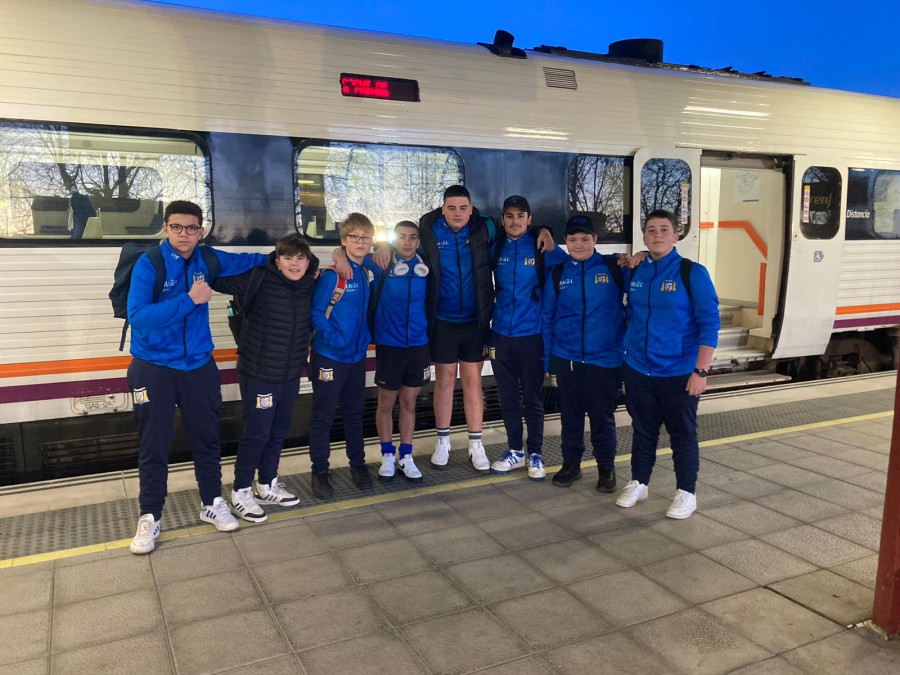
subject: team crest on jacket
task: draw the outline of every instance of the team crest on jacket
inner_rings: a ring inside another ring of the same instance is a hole
[[[146,387],[133,390],[132,394],[133,396],[133,404],[138,405],[146,403],[149,403],[149,397]]]
[[[524,265],[527,266],[535,266],[535,258],[533,257],[527,257],[525,258],[524,259]]]
[[[423,373],[423,380],[426,381],[430,381],[431,377],[430,376],[430,367],[425,367]]]
[[[256,400],[256,409],[267,409],[273,407],[273,394],[269,393],[270,394],[261,394],[257,395]]]
[[[194,283],[203,282],[205,281],[205,274],[202,272],[195,272],[193,275],[193,281]]]
[[[666,280],[662,282],[661,292],[676,292],[676,282],[673,280]]]
[[[323,382],[328,382],[334,380],[334,368],[319,368],[319,374],[318,379]]]
[[[595,275],[594,284],[609,284],[609,275],[605,273],[599,273]]]

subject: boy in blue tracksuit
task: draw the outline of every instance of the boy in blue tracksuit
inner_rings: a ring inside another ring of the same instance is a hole
[[[676,494],[666,516],[678,519],[688,518],[696,508],[695,492],[699,461],[696,414],[699,397],[706,390],[706,379],[717,341],[720,324],[717,296],[707,270],[700,264],[692,263],[688,273],[689,287],[685,287],[681,257],[675,248],[678,238],[676,218],[670,211],[658,210],[646,215],[643,240],[651,255],[633,270],[628,295],[628,327],[625,339],[625,368],[626,404],[633,425],[632,476],[616,503],[623,507],[631,507],[648,496],[648,486],[655,460],[660,425],[664,424],[670,436],[676,477]]]
[[[566,223],[566,242],[569,258],[554,274],[548,275],[543,298],[542,325],[544,336],[544,367],[557,378],[562,431],[561,438],[563,465],[552,481],[555,486],[568,487],[581,477],[580,463],[584,450],[584,414],[590,418],[591,442],[598,467],[597,491],[612,492],[616,484],[614,461],[616,450],[616,430],[614,416],[618,389],[617,370],[622,362],[624,326],[623,286],[619,286],[616,255],[603,256],[594,249],[597,239],[591,220],[585,216],[574,216]],[[621,270],[624,280],[628,271]]]
[[[314,389],[309,434],[309,449],[312,466],[311,482],[313,494],[319,499],[331,499],[333,495],[328,459],[330,454],[330,431],[338,404],[342,410],[347,454],[354,484],[360,489],[371,489],[372,481],[365,463],[363,425],[367,349],[371,339],[367,318],[370,290],[368,273],[362,266],[373,240],[374,226],[366,216],[353,212],[341,223],[340,230],[342,245],[353,274],[352,279],[347,279],[343,294],[338,294],[338,275],[334,269],[326,269],[319,278],[313,294],[311,320],[315,331],[308,373]]]
[[[542,335],[541,304],[545,271],[564,262],[569,257],[558,246],[538,251],[535,236],[529,231],[532,221],[530,205],[523,196],[513,195],[505,200],[501,215],[506,237],[497,241],[494,258],[495,292],[492,326],[488,339],[489,352],[498,389],[502,415],[508,439],[508,450],[490,466],[493,473],[504,474],[527,465],[529,478],[536,481],[545,480],[545,472],[542,457],[544,410],[541,393],[545,371],[543,367],[544,347]],[[528,433],[526,458],[522,424],[523,411]],[[521,407],[519,402],[520,390],[522,398]]]
[[[365,266],[373,272],[372,297],[369,310],[370,324],[376,347],[376,362],[375,383],[378,388],[378,402],[376,412],[376,424],[381,444],[382,458],[379,476],[382,481],[392,481],[398,467],[406,480],[420,483],[423,478],[412,457],[416,401],[420,389],[430,378],[430,357],[426,303],[427,284],[430,268],[417,253],[420,242],[418,226],[411,221],[402,221],[395,226],[391,264],[384,271],[367,256]],[[399,461],[396,457],[397,449],[393,443],[393,408],[399,398],[398,424],[400,435]]]
[[[128,319],[132,332],[130,351],[133,357],[126,376],[133,400],[133,415],[138,428],[139,445],[140,519],[130,549],[135,555],[152,552],[160,530],[159,523],[166,498],[169,450],[174,431],[175,406],[180,409],[185,427],[190,435],[193,461],[201,499],[201,520],[212,523],[221,531],[234,530],[239,526],[221,495],[219,420],[221,397],[219,372],[212,358],[213,343],[209,325],[210,271],[197,246],[203,235],[203,214],[199,205],[186,201],[173,201],[167,207],[164,214],[165,241],[160,246],[165,272],[165,280],[159,297],[154,297],[157,273],[153,263],[146,253],[134,264],[128,296]],[[218,263],[220,276],[236,275],[266,263],[262,254],[232,254],[212,249]]]

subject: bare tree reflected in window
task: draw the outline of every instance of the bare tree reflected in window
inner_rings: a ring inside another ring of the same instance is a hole
[[[193,142],[187,140],[73,131],[62,125],[2,124],[0,131],[0,205],[0,236],[68,236],[66,220],[71,230],[71,206],[74,195],[86,198],[94,207],[90,213],[99,217],[103,237],[127,237],[156,236],[161,228],[162,203],[178,199],[188,199],[197,203],[209,214],[211,202],[208,162]]]
[[[313,238],[336,238],[337,224],[352,212],[363,212],[376,224],[376,237],[387,238],[395,224],[403,219],[417,221],[420,216],[440,204],[443,191],[446,186],[463,182],[462,161],[455,151],[445,148],[332,143],[327,145],[304,147],[297,156],[297,221],[301,232]]]
[[[590,217],[601,241],[617,240],[622,237],[626,224],[625,206],[629,189],[624,157],[591,156],[583,155],[575,158],[568,167],[568,186],[570,215],[581,214]]]
[[[690,229],[691,170],[687,163],[680,159],[652,158],[644,164],[641,171],[641,223],[643,227],[643,216],[653,210],[664,209],[675,214],[679,237],[683,238]]]

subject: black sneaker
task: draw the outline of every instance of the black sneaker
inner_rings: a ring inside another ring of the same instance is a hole
[[[560,471],[553,476],[552,480],[552,484],[559,487],[569,487],[572,483],[581,478],[580,463],[564,463]]]
[[[357,488],[361,490],[373,489],[373,482],[368,468],[366,464],[358,466],[350,466],[352,481]]]
[[[596,490],[603,493],[610,493],[615,491],[617,478],[614,467],[598,465],[598,480]]]
[[[323,473],[311,473],[311,485],[313,494],[317,499],[329,500],[334,498],[334,490],[329,472]]]

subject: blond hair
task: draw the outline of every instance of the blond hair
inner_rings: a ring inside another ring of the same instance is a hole
[[[348,215],[346,219],[340,223],[340,236],[342,240],[349,234],[355,230],[362,230],[370,236],[374,236],[375,228],[373,224],[368,217],[360,213],[355,212]]]

